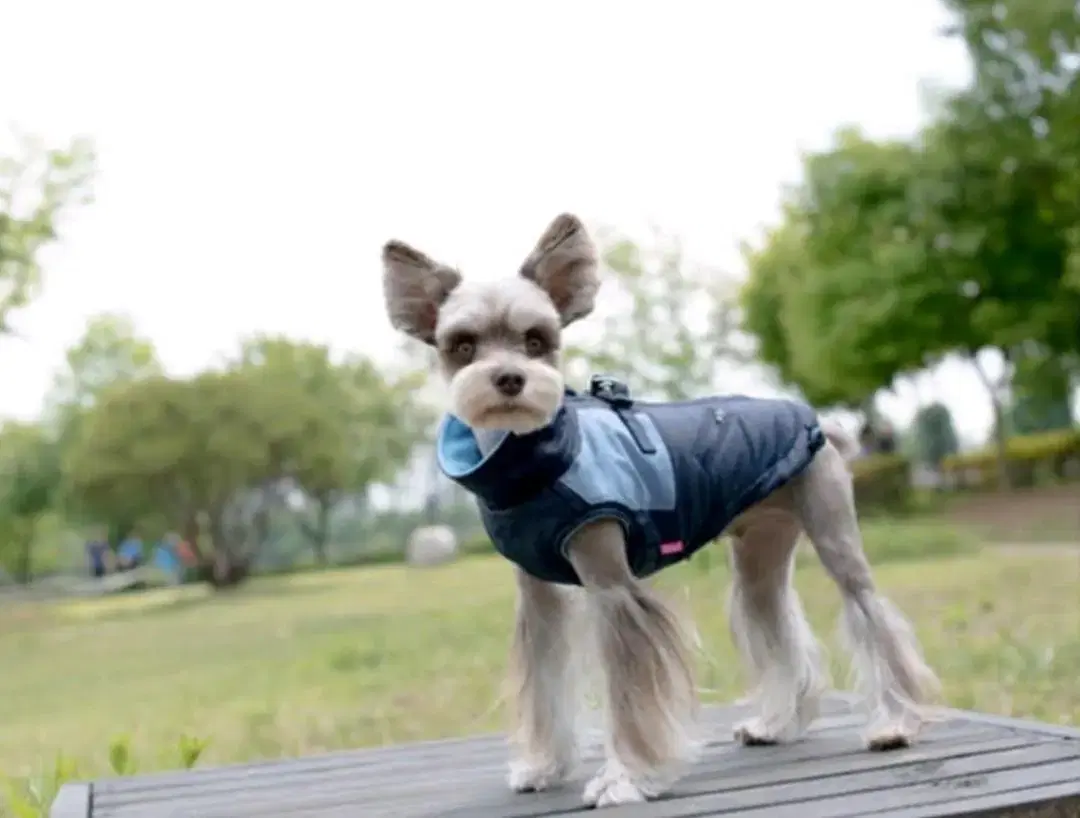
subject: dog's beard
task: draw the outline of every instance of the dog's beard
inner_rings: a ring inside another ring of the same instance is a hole
[[[451,410],[453,414],[473,429],[500,430],[522,435],[544,427],[552,421],[561,404],[563,392],[563,378],[557,370],[539,361],[530,361],[523,368],[526,379],[525,387],[519,395],[509,398],[495,390],[491,377],[494,366],[484,366],[482,362],[468,366],[456,373],[449,383]]]

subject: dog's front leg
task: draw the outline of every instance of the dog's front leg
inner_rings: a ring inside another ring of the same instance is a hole
[[[606,520],[584,527],[571,541],[568,556],[585,588],[588,614],[604,676],[606,714],[604,766],[586,786],[584,798],[589,805],[604,806],[643,801],[660,794],[674,782],[695,753],[696,688],[694,683],[690,633],[674,612],[647,587],[635,579],[628,564],[623,530],[616,522]]]
[[[514,754],[509,773],[509,786],[518,792],[540,791],[561,783],[572,770],[575,762],[575,720],[580,698],[572,652],[573,635],[570,628],[571,600],[566,589],[535,579],[517,568],[518,603],[508,679],[513,709],[511,738]]]

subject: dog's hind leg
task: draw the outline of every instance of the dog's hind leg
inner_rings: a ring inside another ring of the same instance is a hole
[[[635,579],[628,564],[624,534],[619,524],[606,520],[588,525],[571,540],[568,556],[586,590],[588,614],[604,677],[605,735],[605,765],[585,787],[585,802],[596,807],[643,801],[660,794],[672,784],[695,755],[698,744],[694,733],[697,707],[692,654],[693,633],[649,587]]]
[[[510,736],[514,754],[508,777],[510,788],[520,792],[543,790],[561,783],[572,770],[576,759],[575,720],[581,700],[581,692],[578,688],[578,666],[573,655],[572,602],[569,589],[542,582],[517,569],[518,602],[508,678],[513,709]]]
[[[770,744],[792,740],[801,735],[817,715],[819,702],[828,682],[823,650],[813,635],[792,583],[795,549],[801,532],[797,523],[788,515],[764,514],[745,525],[735,527],[732,551],[733,581],[729,598],[729,622],[733,638],[743,657],[755,687],[751,698],[756,713],[735,727],[735,738],[747,745]]]
[[[939,692],[939,680],[924,661],[912,628],[900,612],[876,590],[858,526],[851,475],[838,448],[830,441],[817,455],[808,468],[792,484],[796,511],[823,565],[839,587],[843,597],[842,627],[852,654],[855,679],[873,711],[866,735],[867,746],[874,751],[909,746],[930,714],[929,705]]]

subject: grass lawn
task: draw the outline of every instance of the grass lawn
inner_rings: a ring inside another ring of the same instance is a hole
[[[418,570],[389,566],[254,581],[236,592],[211,596],[199,586],[98,600],[9,607],[0,613],[0,775],[37,775],[62,752],[78,761],[83,776],[109,773],[109,741],[126,734],[139,771],[177,765],[176,745],[183,734],[210,740],[201,765],[497,730],[503,717],[496,697],[512,618],[512,581],[509,567],[496,558],[471,558],[441,568]],[[915,622],[931,662],[943,678],[950,705],[1080,724],[1080,552],[998,553],[988,550],[972,555],[878,565],[878,582]],[[664,574],[663,585],[689,596],[708,647],[700,681],[710,699],[729,700],[744,693],[741,670],[729,641],[723,607],[727,577],[719,550]],[[819,634],[831,640],[838,609],[837,593],[817,566],[807,564],[798,571],[798,587]],[[833,653],[839,682],[846,678],[838,650]]]

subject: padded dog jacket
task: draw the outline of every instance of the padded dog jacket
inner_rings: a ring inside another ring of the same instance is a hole
[[[602,518],[618,520],[626,533],[628,561],[639,578],[686,558],[714,539],[740,514],[803,471],[826,442],[815,412],[807,405],[787,400],[729,396],[668,403],[635,402],[621,383],[610,378],[593,377],[588,395],[568,390],[552,424],[526,435],[506,435],[494,450],[483,457],[472,430],[455,416],[447,415],[440,426],[436,451],[441,471],[476,497],[485,529],[500,553],[537,579],[564,584],[581,584],[565,553],[571,537],[582,526]]]

